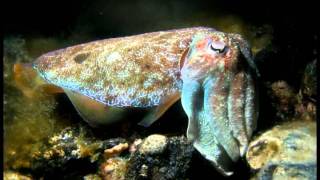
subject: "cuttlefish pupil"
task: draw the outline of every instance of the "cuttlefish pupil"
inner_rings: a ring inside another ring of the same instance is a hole
[[[226,48],[226,46],[224,42],[218,41],[212,41],[210,45],[210,48],[214,51],[218,53],[222,53],[225,52]]]

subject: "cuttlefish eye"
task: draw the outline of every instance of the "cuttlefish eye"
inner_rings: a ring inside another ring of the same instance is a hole
[[[217,53],[224,53],[226,49],[226,44],[224,42],[218,41],[212,41],[210,45],[210,49]]]

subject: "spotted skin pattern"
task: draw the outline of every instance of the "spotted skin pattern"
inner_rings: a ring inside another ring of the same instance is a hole
[[[109,106],[124,107],[151,107],[159,105],[164,98],[173,94],[181,89],[182,82],[180,78],[179,61],[182,54],[189,44],[193,35],[197,32],[208,34],[214,30],[210,28],[186,28],[186,29],[156,32],[119,38],[106,39],[78,45],[55,51],[42,55],[34,64],[35,67],[47,81],[61,87],[78,92]]]
[[[34,62],[33,66],[46,81],[69,91],[67,92],[75,92],[101,103],[109,107],[123,108],[132,107],[158,107],[169,97],[179,94],[181,98],[181,102],[189,120],[187,136],[197,150],[216,167],[218,171],[227,176],[233,174],[231,164],[237,161],[246,151],[251,135],[255,128],[257,115],[254,79],[258,72],[252,59],[249,44],[239,35],[220,32],[211,28],[201,27],[189,28],[155,32],[125,37],[102,40],[86,43],[47,53],[41,56]]]

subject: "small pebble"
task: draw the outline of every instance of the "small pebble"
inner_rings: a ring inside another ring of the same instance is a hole
[[[140,147],[139,152],[143,154],[157,154],[163,152],[166,147],[167,143],[167,137],[163,135],[155,134],[147,137],[143,142]]]

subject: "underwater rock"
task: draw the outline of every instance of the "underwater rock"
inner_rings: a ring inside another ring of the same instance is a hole
[[[100,175],[103,179],[107,180],[111,180],[115,179],[119,180],[123,180],[125,179],[125,175],[127,170],[128,160],[124,158],[116,157],[114,158],[110,158],[105,162],[100,165]]]
[[[142,143],[142,139],[135,139],[133,143],[130,145],[129,150],[130,153],[133,153],[138,150],[138,146]]]
[[[89,174],[85,176],[82,178],[85,180],[102,180],[102,179],[99,175],[95,174]]]
[[[3,179],[6,180],[32,180],[32,177],[20,174],[21,173],[9,171],[5,171],[3,174]]]
[[[316,64],[316,60],[307,65],[302,79],[301,87],[297,96],[298,103],[295,106],[295,113],[298,118],[308,121],[315,121],[316,119],[316,91],[317,85]]]
[[[139,149],[139,152],[143,154],[157,154],[163,152],[163,150],[165,150],[167,144],[167,140],[166,136],[162,135],[154,134],[149,136],[144,140]]]
[[[278,180],[287,179],[308,180],[315,180],[317,179],[316,175],[317,169],[316,164],[269,164],[269,165],[261,169],[257,175],[254,177],[250,179],[253,180],[258,180],[263,179],[261,180],[269,179]]]
[[[267,83],[269,91],[269,95],[271,99],[271,104],[275,110],[277,118],[281,121],[286,121],[289,119],[296,120],[311,121],[315,121],[316,117],[316,90],[317,84],[316,77],[316,61],[313,61],[306,66],[301,82],[301,86],[299,90],[294,90],[294,88],[290,86],[287,82],[282,80],[271,83]]]
[[[316,103],[317,102],[308,100],[305,98],[300,94],[298,96],[298,102],[295,106],[295,117],[296,119],[300,119],[304,121],[316,121],[316,112],[317,108],[316,107]]]
[[[131,154],[131,156],[128,162],[128,168],[125,179],[128,179],[185,179],[187,171],[190,165],[191,157],[194,150],[193,146],[188,142],[186,137],[182,136],[176,137],[167,137],[160,135],[152,135],[147,137],[141,145],[138,150]],[[153,144],[156,142],[149,142],[153,139],[159,140],[156,143],[165,143],[163,144],[159,145]],[[150,143],[155,145],[152,146],[145,146]],[[156,148],[150,148],[151,147],[158,147]],[[150,150],[152,151],[147,151],[146,149]]]
[[[251,168],[255,170],[260,170],[257,177],[259,179],[263,179],[266,177],[290,177],[297,173],[304,177],[315,177],[316,158],[316,122],[293,121],[280,125],[276,126],[262,134],[250,143],[246,156],[247,161]]]
[[[308,97],[315,97],[316,95],[317,82],[316,65],[316,60],[314,60],[314,61],[308,64],[307,65],[305,69],[304,74],[302,79],[301,90],[304,95]]]
[[[32,169],[40,171],[44,173],[51,168],[63,168],[63,166],[71,161],[78,160],[83,160],[88,161],[89,164],[97,162],[99,159],[103,158],[104,152],[105,149],[109,149],[121,143],[125,143],[125,140],[121,138],[117,138],[104,140],[98,140],[93,137],[85,127],[79,125],[79,127],[70,127],[65,129],[59,133],[53,136],[49,139],[47,147],[38,152],[33,154],[34,159]]]
[[[37,177],[46,177],[51,174],[55,177],[57,172],[61,173],[63,178],[67,177],[74,178],[81,177],[85,179],[139,179],[143,178],[160,179],[184,178],[189,167],[194,147],[188,142],[186,137],[182,136],[167,137],[163,135],[155,134],[149,136],[143,139],[130,137],[131,141],[120,138],[108,139],[104,140],[96,139],[85,126],[80,125],[73,127],[69,127],[49,138],[46,148],[36,153],[32,154],[33,159],[32,163],[31,172],[35,173]],[[82,163],[83,172],[73,165]],[[77,172],[77,175],[72,174]]]
[[[275,108],[276,112],[276,116],[282,120],[287,119],[289,118],[287,117],[292,117],[294,114],[294,105],[297,103],[296,94],[291,86],[285,81],[277,81],[271,84],[270,85],[269,94],[272,101],[271,100],[271,105]]]
[[[129,146],[128,143],[121,143],[111,148],[107,149],[104,150],[104,154],[106,158],[107,158],[119,155],[122,152],[127,149],[128,149]]]

